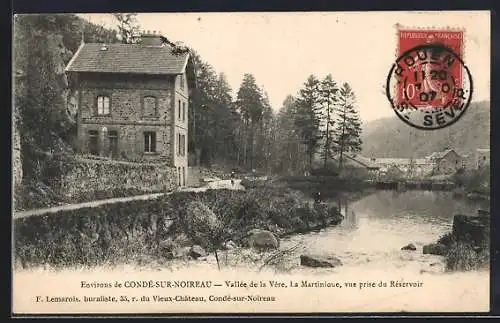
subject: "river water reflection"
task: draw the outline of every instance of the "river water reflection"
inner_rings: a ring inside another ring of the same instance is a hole
[[[294,236],[284,239],[282,245],[285,249],[295,245],[299,245],[294,258],[297,259],[298,254],[309,253],[321,255],[334,255],[342,260],[344,265],[341,270],[350,267],[388,270],[401,269],[405,268],[414,271],[428,271],[437,272],[445,270],[442,257],[422,254],[422,246],[434,242],[442,235],[451,230],[454,215],[459,214],[476,215],[479,209],[488,209],[488,202],[475,202],[461,198],[455,198],[451,192],[421,191],[408,191],[404,192],[388,191],[377,191],[369,195],[361,198],[356,201],[348,202],[337,199],[332,199],[327,202],[340,205],[344,220],[340,225],[317,232]],[[417,251],[402,251],[400,248],[412,242],[417,247]],[[310,270],[295,264],[295,269]]]

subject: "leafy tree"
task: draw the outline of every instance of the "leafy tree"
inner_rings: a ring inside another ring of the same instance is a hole
[[[345,152],[354,153],[360,153],[362,144],[361,135],[361,122],[358,111],[355,106],[356,101],[354,93],[348,83],[344,83],[339,91],[339,98],[338,96],[339,103],[336,109],[337,115],[334,131],[334,142],[336,145],[336,152],[339,153],[339,169],[342,169],[343,163],[343,156]]]
[[[329,74],[320,82],[320,95],[319,102],[321,105],[321,110],[322,132],[323,146],[320,155],[323,159],[325,168],[327,167],[328,159],[332,157],[333,147],[333,143],[332,139],[333,135],[333,128],[335,124],[334,119],[334,108],[337,101],[337,93],[338,89],[336,83],[333,79],[331,74]]]
[[[139,26],[137,20],[137,14],[133,13],[114,13],[113,16],[117,20],[118,24],[118,30],[121,37],[121,41],[126,44],[135,43],[137,40],[137,34],[139,31]]]
[[[296,106],[295,125],[299,134],[300,134],[302,141],[306,146],[306,153],[308,157],[310,170],[312,167],[314,153],[316,152],[320,137],[321,139],[319,128],[320,123],[318,101],[319,103],[319,95],[318,90],[319,80],[314,75],[310,75],[306,82],[304,83],[304,87],[299,91],[299,95],[296,101]]]

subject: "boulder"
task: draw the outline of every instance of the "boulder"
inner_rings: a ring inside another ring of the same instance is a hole
[[[190,256],[194,259],[198,259],[198,258],[206,256],[206,252],[202,247],[198,245],[195,245],[190,248],[189,255]]]
[[[279,247],[279,240],[271,231],[255,229],[248,232],[248,245],[249,247],[261,250],[278,249]]]
[[[341,266],[342,264],[341,260],[334,256],[329,256],[307,255],[301,255],[300,258],[300,263],[302,266],[315,267],[334,267]]]
[[[448,251],[448,247],[445,245],[438,243],[434,243],[432,244],[424,245],[423,248],[423,254],[431,254],[435,255],[444,256],[446,255]]]
[[[189,247],[177,247],[179,248],[175,248],[172,253],[173,253],[174,258],[186,258],[190,256],[191,248]]]
[[[402,247],[401,250],[415,251],[417,249],[415,245],[411,243],[407,245]]]

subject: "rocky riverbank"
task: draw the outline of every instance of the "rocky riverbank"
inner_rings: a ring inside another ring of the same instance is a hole
[[[101,205],[96,207],[62,211],[52,214],[16,219],[14,225],[14,244],[15,262],[24,268],[45,264],[56,267],[87,266],[142,263],[162,259],[182,258],[186,257],[197,258],[217,250],[246,246],[269,247],[265,241],[272,241],[271,234],[278,242],[280,237],[298,232],[305,232],[340,223],[343,218],[338,209],[332,206],[310,203],[302,193],[287,189],[260,189],[238,190],[209,190],[202,192],[179,192],[153,199]],[[256,231],[269,233],[256,235]],[[271,243],[271,249],[277,246]]]
[[[439,238],[436,242],[423,246],[422,253],[443,256],[446,263],[446,269],[449,271],[465,271],[479,269],[488,268],[490,260],[490,214],[484,211],[479,211],[478,216],[458,215],[454,216],[452,231]],[[402,250],[415,251],[416,247],[412,244],[410,244],[401,248]]]

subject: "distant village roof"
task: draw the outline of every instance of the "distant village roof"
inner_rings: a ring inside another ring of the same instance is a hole
[[[417,158],[413,159],[407,158],[375,158],[374,162],[378,165],[409,165],[411,161],[415,164],[420,165],[426,164],[429,162],[424,158]]]
[[[189,55],[187,52],[174,54],[169,46],[149,46],[138,44],[120,44],[116,43],[110,44],[86,43],[81,45],[67,66],[65,71],[74,72],[122,73],[152,74],[150,75],[169,75],[182,74],[188,62]]]
[[[441,159],[445,157],[448,153],[453,152],[454,152],[458,154],[455,150],[456,149],[448,149],[441,152],[435,152],[425,158],[434,159]]]
[[[356,166],[361,166],[366,168],[375,170],[381,168],[377,164],[371,161],[370,158],[365,157],[361,155],[356,155],[347,153],[343,153],[343,158],[349,162],[350,162]],[[340,157],[339,153],[333,157],[333,159],[338,161]]]

